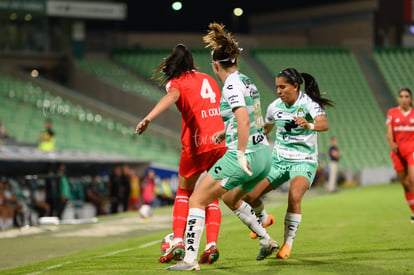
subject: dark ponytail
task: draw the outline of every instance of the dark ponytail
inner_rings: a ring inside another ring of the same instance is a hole
[[[293,85],[297,83],[300,89],[300,84],[302,84],[304,79],[305,85],[305,92],[313,101],[317,103],[323,108],[326,106],[334,106],[334,102],[328,99],[321,97],[320,91],[317,82],[313,76],[307,73],[298,73],[296,69],[292,68],[288,68],[281,71],[276,77],[283,77],[289,83]]]
[[[308,96],[314,101],[319,104],[323,109],[325,105],[326,106],[330,106],[332,107],[334,106],[334,102],[328,99],[321,97],[320,91],[317,83],[313,76],[307,73],[301,73],[302,78],[305,80],[305,91]]]
[[[167,81],[172,79],[177,78],[183,74],[183,73],[190,72],[195,69],[195,65],[193,57],[191,53],[188,49],[184,44],[177,44],[172,51],[155,70],[152,77],[153,78],[158,80],[160,85],[164,85]],[[161,71],[163,74],[157,78],[156,77]]]

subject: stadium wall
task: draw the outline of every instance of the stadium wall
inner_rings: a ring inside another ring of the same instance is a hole
[[[114,34],[115,47],[120,48],[140,47],[143,48],[172,48],[178,43],[183,43],[190,47],[196,47],[203,48],[205,45],[201,37],[206,33],[143,33],[129,32],[127,33],[120,33]],[[265,34],[249,35],[235,33],[235,37],[243,47],[255,48],[266,47],[301,46],[307,46],[307,40],[305,36],[293,34],[291,35]],[[101,36],[92,33],[88,36],[89,42],[94,45],[98,43],[93,39],[101,39]],[[94,47],[88,46],[89,50]]]
[[[340,46],[364,48],[371,50],[374,46],[375,27],[374,22],[375,14],[379,6],[378,0],[371,0],[367,1],[353,1],[337,4],[331,4],[313,8],[301,9],[300,8],[290,11],[272,12],[251,16],[249,22],[250,27],[253,34],[265,33],[270,34],[276,33],[294,35],[306,37],[306,46]]]

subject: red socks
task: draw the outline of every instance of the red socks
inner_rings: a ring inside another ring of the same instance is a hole
[[[206,226],[206,238],[207,244],[212,243],[212,242],[217,243],[218,237],[221,221],[221,212],[219,206],[219,199],[216,199],[216,200],[209,204],[206,209],[206,218],[205,222]]]
[[[176,238],[180,238],[184,239],[184,235],[187,222],[187,218],[189,209],[189,198],[194,190],[184,190],[179,187],[178,187],[173,208],[173,222],[172,224],[174,236]]]
[[[413,213],[414,213],[414,194],[410,192],[405,192],[405,197],[408,204]]]
[[[173,220],[172,224],[174,236],[176,238],[184,238],[185,231],[187,223],[187,219],[189,208],[189,198],[194,190],[185,190],[178,187],[176,196],[173,208]],[[212,242],[217,243],[218,237],[221,221],[221,212],[219,206],[219,199],[217,199],[208,205],[206,209],[206,218],[205,222],[206,228],[206,234],[207,244]]]

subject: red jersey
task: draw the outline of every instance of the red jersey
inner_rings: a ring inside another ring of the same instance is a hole
[[[182,116],[182,127],[181,140],[183,147],[183,152],[194,155],[220,148],[225,146],[224,141],[220,144],[216,144],[212,139],[213,134],[224,129],[224,124],[220,115],[219,107],[221,96],[221,91],[219,86],[215,80],[207,74],[195,70],[184,74],[179,77],[171,80],[166,83],[166,92],[173,88],[179,89],[180,97],[176,103],[176,105]]]
[[[414,152],[414,110],[412,107],[406,114],[398,107],[394,107],[389,110],[387,114],[387,125],[391,125],[393,133],[394,140],[398,146],[398,150],[401,156],[405,157]]]

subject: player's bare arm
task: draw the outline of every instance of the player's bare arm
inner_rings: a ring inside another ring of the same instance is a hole
[[[178,89],[173,88],[168,91],[168,92],[155,106],[147,116],[141,121],[137,124],[135,133],[137,133],[140,135],[146,130],[149,125],[150,122],[166,110],[178,100],[180,96],[180,93]]]
[[[390,124],[388,124],[387,127],[386,137],[391,151],[397,153],[398,151],[398,146],[394,140],[393,130],[392,129],[392,125]]]

